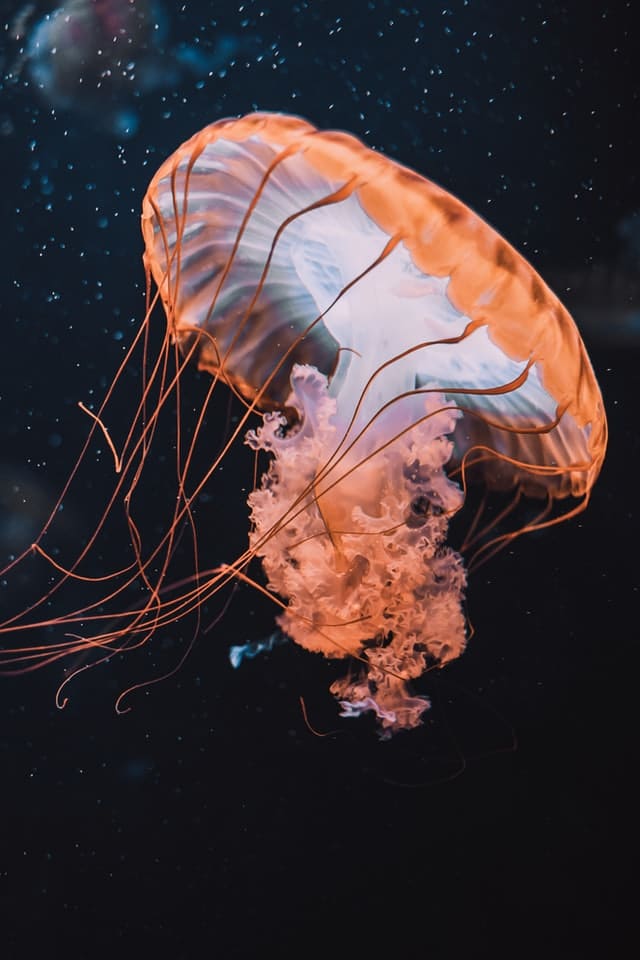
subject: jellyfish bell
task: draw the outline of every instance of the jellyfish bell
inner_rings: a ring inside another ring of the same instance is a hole
[[[455,437],[458,458],[482,440],[489,446],[483,468],[490,484],[521,484],[532,494],[587,496],[598,476],[606,446],[606,423],[600,391],[583,344],[571,317],[529,264],[478,216],[441,188],[342,133],[318,131],[305,121],[284,115],[252,114],[239,120],[219,121],[194,136],[163,164],[152,181],[143,204],[144,258],[160,289],[174,335],[182,341],[201,330],[198,364],[224,379],[259,408],[281,408],[288,396],[290,371],[295,363],[311,364],[328,376],[332,394],[362,419],[386,396],[386,383],[393,382],[397,394],[434,384],[455,400],[463,416]]]
[[[443,189],[342,132],[320,131],[300,118],[279,114],[255,114],[211,124],[186,142],[157,171],[143,201],[144,262],[166,310],[167,340],[176,350],[176,374],[163,381],[161,404],[194,360],[211,375],[211,389],[222,380],[245,402],[245,412],[231,437],[268,456],[267,468],[248,499],[251,523],[247,552],[167,600],[162,599],[163,577],[149,583],[150,562],[132,529],[137,569],[152,599],[124,618],[118,637],[147,635],[235,580],[252,582],[248,564],[258,557],[266,575],[264,590],[280,608],[280,630],[306,649],[348,662],[347,674],[331,686],[345,717],[373,711],[383,737],[418,725],[429,701],[411,690],[411,683],[429,668],[447,663],[462,653],[468,634],[462,605],[466,576],[462,555],[446,544],[450,520],[464,505],[469,483],[542,500],[539,517],[489,541],[490,550],[527,529],[538,529],[585,509],[606,449],[606,421],[600,392],[587,353],[570,316],[530,265],[479,217]],[[186,467],[179,477],[179,500],[162,547],[170,555],[173,531],[224,456],[228,443],[202,480],[185,493]],[[147,424],[136,458],[118,454],[120,471],[140,474],[151,435]],[[92,644],[113,643],[113,631],[92,639]]]

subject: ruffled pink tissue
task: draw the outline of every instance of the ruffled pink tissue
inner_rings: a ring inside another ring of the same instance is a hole
[[[452,451],[451,435],[458,412],[438,394],[426,393],[405,398],[363,424],[353,410],[347,423],[340,418],[326,378],[312,367],[296,365],[291,376],[292,392],[286,404],[299,414],[299,425],[289,429],[281,413],[264,414],[262,427],[246,435],[250,448],[269,452],[273,458],[259,488],[249,496],[253,529],[250,546],[261,557],[270,589],[288,602],[277,623],[297,644],[331,658],[353,658],[348,674],[330,687],[346,717],[374,711],[383,736],[417,726],[429,703],[426,697],[413,695],[408,684],[431,666],[441,665],[462,654],[467,636],[462,600],[466,579],[461,557],[445,545],[449,518],[462,506],[463,492],[444,472]]]

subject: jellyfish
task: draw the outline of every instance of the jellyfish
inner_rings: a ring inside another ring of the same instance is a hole
[[[280,633],[307,650],[345,663],[343,675],[330,686],[343,717],[373,714],[382,738],[419,726],[430,702],[415,683],[427,670],[443,666],[463,653],[469,632],[463,605],[467,574],[463,546],[458,551],[447,542],[451,520],[466,504],[471,487],[485,492],[471,525],[480,544],[475,555],[488,556],[517,536],[573,517],[587,506],[606,451],[606,419],[599,387],[583,343],[569,314],[535,271],[497,232],[445,189],[368,147],[349,133],[319,130],[299,117],[273,112],[217,121],[193,136],[159,167],[142,202],[144,254],[151,322],[154,290],[167,316],[163,360],[146,363],[152,380],[173,350],[175,373],[162,372],[159,407],[195,363],[210,376],[211,391],[222,382],[244,403],[244,414],[204,477],[186,490],[190,451],[181,458],[177,504],[161,545],[170,554],[177,521],[188,515],[206,480],[221,465],[230,444],[241,441],[267,462],[248,497],[248,549],[241,556],[203,574],[166,596],[162,566],[157,549],[146,553],[130,520],[135,558],[124,575],[143,581],[147,600],[121,616],[118,628],[58,644],[49,659],[65,656],[87,644],[95,651],[144,642],[153,631],[196,607],[227,583],[250,582],[274,601]],[[117,489],[127,511],[150,444],[158,441],[146,380],[136,418],[145,413],[137,443],[130,436],[116,457],[119,477]],[[495,520],[482,521],[484,496],[506,498],[499,520],[515,516],[518,502],[525,498],[540,505],[535,513],[505,532]],[[77,610],[64,623],[86,622],[99,607]],[[25,647],[5,651],[4,663],[25,658]],[[248,572],[257,559],[265,573],[261,584]],[[92,415],[94,429],[106,432],[102,410]],[[162,568],[161,578],[151,582],[151,569]]]
[[[35,7],[30,4],[21,9],[12,27],[13,36],[23,43],[22,52],[11,70],[15,77],[25,72],[31,79],[43,102],[55,109],[73,114],[120,138],[134,136],[139,123],[137,107],[140,97],[159,89],[174,89],[187,77],[204,78],[227,68],[236,56],[256,50],[259,44],[258,37],[247,38],[226,34],[215,35],[212,45],[193,43],[171,44],[168,14],[161,0],[68,0],[31,25]]]

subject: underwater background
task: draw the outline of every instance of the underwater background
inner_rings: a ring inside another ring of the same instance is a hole
[[[52,4],[2,4],[0,132],[4,253],[0,278],[0,565],[35,538],[80,449],[89,424],[76,405],[101,399],[145,311],[140,224],[141,200],[158,165],[184,140],[211,121],[256,110],[296,112],[321,128],[343,129],[447,188],[492,224],[534,265],[572,312],[584,337],[604,395],[610,426],[610,449],[588,510],[577,519],[515,542],[470,577],[466,607],[475,632],[461,660],[424,676],[418,688],[433,701],[422,728],[381,743],[368,720],[340,720],[328,689],[333,665],[286,643],[232,670],[228,648],[264,639],[273,631],[274,608],[248,586],[203,612],[203,630],[177,674],[131,695],[123,716],[113,706],[123,689],[174,668],[189,642],[177,626],[139,652],[81,674],[68,689],[64,711],[54,705],[59,669],[0,679],[0,954],[10,960],[45,950],[49,956],[250,957],[262,952],[440,956],[583,957],[597,949],[616,957],[634,925],[628,876],[638,853],[636,818],[639,471],[640,256],[639,93],[631,3],[533,2],[388,3],[379,1],[137,3],[130,63],[95,63],[95,32],[69,36],[58,21],[55,56],[51,52]],[[212,527],[211,564],[233,558],[246,544],[252,456],[239,448],[226,461],[213,495],[198,508],[200,541]],[[86,535],[90,502],[108,482],[109,455],[97,453],[59,519],[59,541],[70,546]],[[127,18],[126,3],[74,1],[75,17]],[[234,412],[221,392],[220,410],[206,422],[216,450]],[[193,405],[206,390],[206,378],[193,370]],[[37,597],[44,583],[25,581],[11,588]],[[106,540],[104,564],[116,566],[118,543]]]

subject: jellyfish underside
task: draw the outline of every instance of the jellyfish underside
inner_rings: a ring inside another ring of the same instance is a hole
[[[348,662],[347,673],[331,686],[345,717],[373,712],[382,737],[417,726],[430,703],[410,685],[428,669],[459,657],[468,638],[463,602],[466,573],[461,554],[446,545],[449,522],[465,503],[468,481],[541,499],[539,519],[482,543],[487,554],[526,529],[539,528],[584,510],[604,456],[607,427],[595,378],[573,321],[530,266],[479,218],[444,191],[343,134],[319,132],[302,120],[281,115],[252,115],[208,126],[161,165],[142,204],[146,270],[164,304],[168,328],[159,356],[146,361],[142,398],[127,439],[114,455],[119,469],[115,492],[102,519],[122,501],[131,533],[133,562],[119,573],[123,582],[142,579],[147,597],[139,608],[120,612],[117,629],[69,640],[34,654],[22,646],[5,650],[3,662],[19,670],[89,648],[101,658],[122,647],[142,643],[163,625],[198,608],[221,588],[235,581],[254,582],[248,564],[259,557],[267,582],[257,587],[274,599],[282,632],[308,650]],[[209,396],[222,380],[244,403],[244,413],[202,478],[191,476],[193,449],[202,436],[203,413],[178,460],[175,507],[164,535],[152,549],[142,544],[128,506],[144,467],[160,411],[177,392],[192,361],[211,374]],[[269,461],[248,499],[251,523],[247,550],[233,561],[210,571],[196,571],[186,586],[171,588],[168,575],[179,525],[191,525],[192,506],[236,439]],[[103,617],[95,606],[57,620],[67,624]],[[62,580],[79,577],[84,555],[60,572]],[[92,431],[105,430],[105,406],[93,416]],[[5,633],[27,622],[18,618],[4,626]],[[114,585],[108,600],[115,603],[123,587]]]

